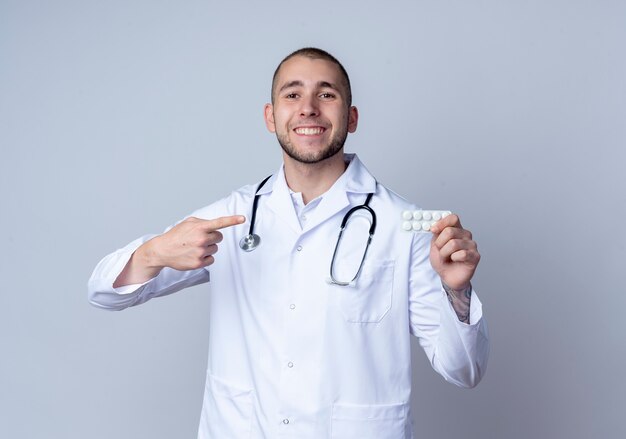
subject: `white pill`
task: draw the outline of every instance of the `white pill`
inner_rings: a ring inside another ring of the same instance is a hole
[[[451,215],[452,211],[442,210],[423,210],[410,211],[403,211],[402,214],[403,220],[401,226],[404,231],[430,231],[433,225],[438,221]]]

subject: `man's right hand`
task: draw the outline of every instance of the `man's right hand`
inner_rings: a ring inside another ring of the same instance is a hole
[[[165,267],[183,271],[201,268],[212,264],[215,260],[214,256],[218,249],[218,244],[223,238],[220,229],[245,222],[245,216],[236,215],[207,220],[190,217],[179,223],[167,232],[148,241],[138,248],[112,286],[116,288],[121,286],[146,282],[154,277]]]

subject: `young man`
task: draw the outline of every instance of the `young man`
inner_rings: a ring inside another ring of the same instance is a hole
[[[123,309],[210,279],[210,339],[206,388],[198,438],[346,438],[407,439],[413,437],[410,413],[411,369],[410,334],[417,336],[433,367],[447,380],[465,388],[476,385],[485,371],[489,346],[480,303],[469,284],[480,258],[470,232],[464,229],[454,213],[438,221],[428,233],[402,230],[402,212],[416,208],[378,183],[355,156],[342,152],[347,135],[357,130],[358,112],[352,104],[349,78],[341,64],[327,52],[307,47],[287,56],[276,70],[272,86],[272,104],[265,105],[265,125],[275,134],[283,150],[284,165],[268,181],[239,189],[228,197],[199,210],[163,234],[144,236],[101,260],[89,282],[89,301],[105,309]],[[244,224],[247,215],[260,239],[248,237],[250,222]],[[361,206],[350,214],[343,236],[338,233],[351,208]]]

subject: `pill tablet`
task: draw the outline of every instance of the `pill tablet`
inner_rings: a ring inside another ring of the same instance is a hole
[[[404,231],[429,231],[434,223],[450,215],[451,211],[441,210],[413,210],[415,211],[406,210],[401,213],[402,221],[401,226]]]

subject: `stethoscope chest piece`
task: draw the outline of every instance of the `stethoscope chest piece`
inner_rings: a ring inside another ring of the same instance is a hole
[[[259,235],[253,233],[247,235],[242,238],[239,245],[240,245],[241,249],[247,252],[249,252],[257,248],[261,241]]]

